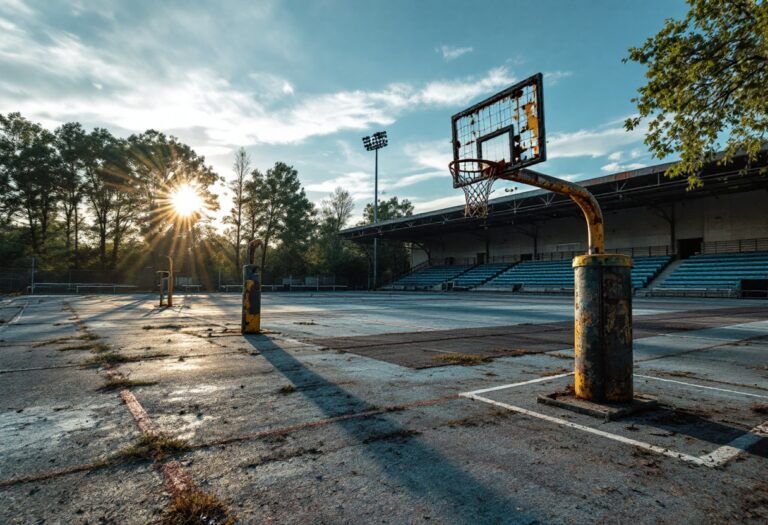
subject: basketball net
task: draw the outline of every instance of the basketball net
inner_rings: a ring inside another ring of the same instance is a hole
[[[454,187],[460,187],[464,191],[466,203],[465,208],[465,217],[472,218],[485,218],[488,214],[488,200],[498,171],[503,162],[499,163],[478,159],[461,159],[453,162],[449,165],[454,181]]]

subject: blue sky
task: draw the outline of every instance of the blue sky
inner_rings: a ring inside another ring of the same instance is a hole
[[[373,197],[373,156],[363,150],[360,137],[386,128],[391,144],[380,155],[380,189],[385,197],[409,198],[420,212],[463,203],[463,194],[452,187],[446,164],[451,160],[450,116],[468,105],[538,71],[545,73],[545,101],[549,160],[536,169],[576,181],[654,163],[642,143],[642,131],[626,133],[622,121],[635,110],[630,100],[643,81],[643,68],[621,62],[629,46],[638,45],[660,29],[665,19],[683,17],[687,8],[682,0],[542,1],[357,0],[343,1],[105,1],[0,0],[0,113],[17,111],[52,128],[65,121],[78,120],[88,127],[103,126],[122,136],[152,128],[177,136],[200,153],[225,177],[230,177],[233,152],[243,145],[251,155],[253,166],[265,170],[279,160],[295,166],[310,198],[318,203],[339,185],[350,191],[356,200],[356,222],[365,203]],[[496,196],[510,184],[496,183]],[[230,207],[223,191],[222,209]]]

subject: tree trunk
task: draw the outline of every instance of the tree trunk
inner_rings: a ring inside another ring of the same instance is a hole
[[[73,264],[75,269],[79,269],[79,231],[79,221],[78,204],[76,201],[74,205],[74,259]]]

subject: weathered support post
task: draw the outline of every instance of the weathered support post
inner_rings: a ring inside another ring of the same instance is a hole
[[[598,403],[630,403],[633,398],[633,363],[631,299],[632,295],[631,278],[632,259],[629,255],[605,254],[604,227],[601,209],[593,195],[582,186],[527,169],[523,169],[516,173],[505,174],[500,177],[542,188],[570,197],[580,208],[586,220],[588,232],[588,254],[575,257],[573,261],[575,284],[575,323],[574,327],[575,371],[574,389],[578,398]]]
[[[173,264],[173,260],[171,256],[167,255],[169,263],[168,276],[168,292],[167,303],[168,307],[173,307],[173,291],[174,285]]]
[[[631,270],[632,264],[631,256],[623,255],[594,254],[574,257],[573,263],[575,282],[575,375],[574,388],[577,397],[597,403],[631,403],[633,399],[632,304]]]
[[[242,308],[241,333],[245,334],[250,333],[260,333],[261,286],[258,267],[254,263],[255,250],[262,244],[261,240],[256,239],[249,241],[248,248],[248,264],[244,265],[243,270],[243,289]]]

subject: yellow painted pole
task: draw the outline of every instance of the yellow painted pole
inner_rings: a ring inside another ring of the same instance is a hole
[[[528,169],[523,169],[518,172],[510,174],[501,174],[499,178],[514,181],[549,190],[556,193],[568,196],[579,206],[586,220],[588,229],[588,254],[600,254],[605,252],[604,225],[602,212],[596,199],[590,192],[580,185]]]
[[[576,396],[589,401],[601,403],[630,403],[633,398],[633,364],[631,299],[632,295],[631,278],[632,258],[625,255],[605,255],[604,217],[596,198],[585,188],[577,184],[523,168],[519,172],[497,175],[498,178],[514,181],[545,189],[570,197],[581,209],[588,227],[588,254],[574,258],[573,264],[575,275],[574,287],[575,319],[574,348],[575,352],[574,383]]]
[[[255,252],[258,247],[262,245],[262,241],[258,239],[254,239],[249,242],[248,247],[247,259],[248,263],[243,267],[243,291],[242,306],[241,333],[245,334],[252,333],[260,333],[261,286],[258,269],[255,263]]]
[[[169,261],[168,280],[168,297],[167,301],[168,307],[173,307],[173,287],[174,283],[173,270],[173,259],[170,255],[166,255]]]

